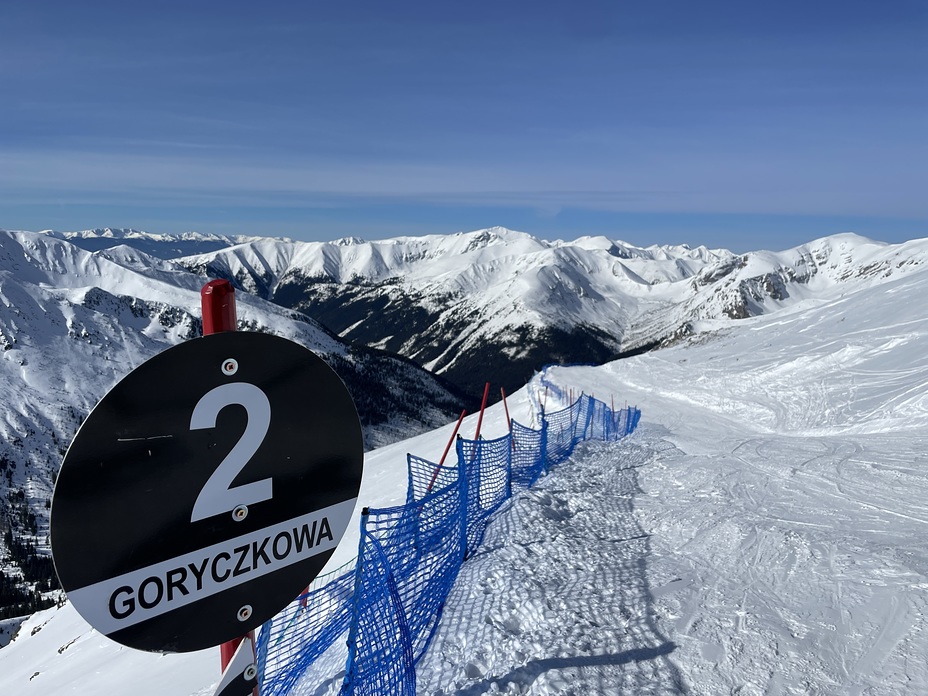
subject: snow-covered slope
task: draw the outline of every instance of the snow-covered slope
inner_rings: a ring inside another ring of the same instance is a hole
[[[466,564],[447,606],[433,646],[418,668],[419,693],[598,694],[799,694],[917,696],[928,692],[928,564],[928,471],[924,459],[928,428],[928,329],[922,299],[928,292],[928,267],[908,263],[922,253],[918,247],[884,247],[849,239],[830,240],[823,251],[809,245],[817,271],[804,288],[822,282],[827,292],[786,303],[779,311],[739,321],[719,320],[666,349],[596,367],[552,368],[547,375],[558,384],[641,406],[644,420],[632,440],[612,446],[590,446],[501,510],[480,553]],[[215,679],[216,651],[180,656],[139,656],[104,641],[67,608],[38,615],[9,647],[0,649],[0,690],[4,693],[154,696],[172,678],[171,694],[204,694]],[[450,426],[367,454],[361,505],[400,503],[405,492],[405,452],[438,458],[450,433]],[[873,266],[857,283],[842,277],[843,242],[855,253],[864,248]],[[310,672],[296,694],[330,694],[340,683],[336,672]],[[487,438],[501,434],[505,417],[500,404],[489,411],[483,425]],[[528,388],[510,398],[515,419],[529,423]],[[353,557],[357,533],[338,548],[333,564]],[[536,379],[530,387],[542,399],[545,392]]]
[[[213,251],[235,245],[259,240],[261,237],[238,235],[225,235],[191,232],[176,235],[151,233],[133,229],[115,228],[99,228],[97,229],[65,232],[50,230],[42,231],[45,235],[69,241],[77,247],[90,251],[98,251],[125,244],[157,258],[168,259]]]
[[[29,232],[0,232],[0,525],[3,531],[3,571],[15,579],[23,571],[30,586],[53,577],[47,550],[48,510],[54,479],[64,453],[80,422],[107,390],[139,364],[172,345],[200,335],[200,278],[180,267],[125,246],[89,253],[63,240]],[[404,360],[352,349],[307,317],[240,292],[237,298],[238,318],[242,329],[268,331],[294,340],[321,354],[333,365],[353,393],[364,424],[367,446],[381,445],[448,421],[461,403],[430,375]],[[33,595],[7,596],[0,582],[0,607],[5,614],[21,601],[23,614]]]
[[[928,442],[928,329],[922,298],[928,290],[928,268],[879,285],[802,303],[783,313],[739,322],[703,339],[596,369],[553,370],[552,378],[600,393],[613,391],[640,405],[647,423],[638,436],[633,515],[649,539],[638,560],[644,573],[627,575],[630,583],[642,576],[646,582],[638,604],[655,621],[648,648],[661,636],[676,647],[641,693],[675,693],[667,688],[678,670],[690,694],[842,694],[919,695],[928,691],[928,546],[925,535],[928,524],[928,471],[924,455]],[[503,659],[493,673],[506,672]],[[578,497],[570,506],[587,505]]]
[[[400,353],[478,394],[486,378],[503,384],[510,391],[522,385],[531,372],[547,362],[601,363],[615,356],[667,344],[701,329],[703,320],[737,319],[782,309],[804,299],[823,297],[900,277],[928,260],[928,239],[892,246],[848,234],[826,238],[783,252],[758,252],[737,256],[724,250],[670,246],[639,248],[602,237],[586,237],[570,242],[547,242],[503,227],[445,236],[405,237],[374,242],[350,239],[329,243],[300,243],[264,240],[180,260],[190,270],[231,280],[240,287],[284,306],[302,309],[346,339]]]

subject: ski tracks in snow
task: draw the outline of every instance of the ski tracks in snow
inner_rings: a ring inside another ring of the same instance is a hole
[[[692,439],[644,422],[632,437],[618,443],[587,443],[529,490],[518,493],[494,515],[481,547],[463,566],[448,600],[431,647],[417,667],[418,693],[427,696],[479,696],[483,694],[673,696],[921,696],[928,693],[928,481],[923,464],[928,438],[887,435],[801,437],[720,431],[709,447],[700,439],[688,454]],[[336,681],[301,693],[332,693]]]
[[[652,533],[649,577],[654,585],[655,610],[668,638],[681,646],[674,656],[693,695],[781,696],[806,694],[843,696],[912,695],[928,693],[928,673],[923,660],[928,651],[928,549],[923,541],[928,530],[928,481],[919,467],[927,442],[887,435],[852,437],[806,437],[768,436],[719,442],[717,452],[689,455],[679,449],[668,451],[642,473],[642,486],[647,492],[637,507],[642,526]],[[676,578],[688,578],[687,584],[672,588]]]
[[[634,505],[639,494],[638,471],[660,453],[652,444],[636,442],[634,438],[618,443],[588,443],[579,447],[572,458],[528,490],[518,494],[493,518],[479,551],[465,562],[445,608],[434,642],[417,669],[419,694],[473,696],[492,693],[547,695],[629,694],[655,696],[688,693],[673,658],[676,647],[655,624],[653,597],[647,578],[651,541],[636,519]]]

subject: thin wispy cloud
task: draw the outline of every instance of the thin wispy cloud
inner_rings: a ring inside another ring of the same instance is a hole
[[[917,2],[874,9],[844,3],[747,5],[732,2],[680,3],[638,7],[596,1],[578,7],[536,2],[530,11],[478,2],[455,8],[417,2],[403,8],[364,2],[353,8],[223,3],[223,9],[167,3],[159,8],[46,5],[0,10],[8,41],[0,66],[6,105],[0,114],[0,226],[43,227],[42,200],[58,215],[71,203],[106,218],[108,209],[157,221],[157,207],[171,226],[194,210],[190,225],[216,214],[216,225],[247,219],[243,206],[268,208],[266,217],[292,227],[307,222],[306,236],[327,234],[302,212],[282,222],[282,210],[342,209],[341,228],[369,224],[358,212],[359,201],[395,218],[384,223],[435,221],[444,226],[500,215],[574,230],[568,216],[581,213],[600,227],[622,229],[629,211],[666,215],[818,215],[846,221],[855,216],[880,217],[899,235],[897,220],[912,220],[905,235],[928,234],[928,97],[923,80],[928,68],[928,15]]]
[[[109,199],[168,202],[173,197],[187,205],[214,205],[218,199],[233,205],[247,201],[252,205],[326,205],[358,199],[393,199],[412,205],[416,203],[540,208],[575,207],[617,211],[813,214],[830,214],[837,208],[845,214],[915,217],[926,214],[917,162],[911,163],[911,178],[885,190],[881,171],[853,167],[852,162],[826,170],[805,165],[804,161],[784,162],[788,154],[751,161],[724,153],[711,154],[702,160],[656,156],[632,166],[575,163],[547,168],[509,162],[480,165],[373,161],[343,162],[331,159],[281,164],[230,157],[181,156],[80,152],[0,153],[0,204],[22,199],[40,200],[44,192],[73,193],[71,199],[99,202]]]

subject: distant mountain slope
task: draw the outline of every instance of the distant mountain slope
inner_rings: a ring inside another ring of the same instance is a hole
[[[890,246],[850,234],[830,237],[784,252],[755,252],[739,256],[723,250],[677,246],[638,247],[596,236],[568,242],[549,242],[501,228],[445,236],[403,237],[374,242],[349,239],[328,243],[302,243],[267,239],[178,260],[186,268],[208,276],[228,278],[239,287],[283,306],[303,310],[348,340],[402,354],[476,394],[487,378],[514,390],[545,362],[600,363],[620,355],[666,345],[699,330],[700,321],[743,318],[779,309],[835,289],[884,281],[925,260],[928,241]]]
[[[636,294],[627,288],[694,275],[709,260],[729,253],[679,249],[672,264],[661,264],[658,256],[666,250],[650,253],[604,240],[587,238],[571,244],[546,242],[522,233],[496,228],[470,233],[368,242],[353,239],[327,243],[285,243],[270,239],[180,260],[189,269],[206,275],[228,278],[244,289],[288,307],[300,308],[348,340],[399,352],[476,394],[487,379],[514,389],[524,383],[535,369],[547,362],[602,362],[622,351],[622,338],[636,309]]]
[[[42,233],[49,236],[69,241],[76,246],[88,251],[98,251],[125,244],[158,258],[167,259],[213,251],[235,245],[259,240],[263,238],[240,235],[232,236],[192,232],[176,235],[150,233],[132,229],[112,228],[99,228],[90,230],[67,232],[47,230]]]
[[[200,291],[203,279],[170,262],[154,258],[125,245],[92,253],[47,235],[24,232],[0,232],[0,530],[6,538],[6,577],[26,576],[32,585],[52,577],[47,555],[48,505],[57,468],[77,426],[108,389],[140,363],[172,345],[201,335]],[[335,368],[355,398],[364,427],[366,446],[374,447],[422,432],[453,419],[462,402],[430,374],[406,360],[363,348],[351,348],[306,316],[242,293],[237,296],[239,328],[283,335],[317,352]],[[43,560],[34,572],[28,571],[37,550]],[[0,618],[6,603],[0,582]]]
[[[639,345],[658,338],[664,344],[673,342],[682,336],[700,332],[705,321],[734,320],[780,311],[806,301],[823,301],[845,293],[876,286],[904,276],[928,265],[928,238],[895,245],[878,242],[853,234],[841,234],[824,238],[781,252],[758,251],[732,257],[706,266],[694,277],[676,283],[678,293],[662,310],[641,313],[627,336],[627,345]]]

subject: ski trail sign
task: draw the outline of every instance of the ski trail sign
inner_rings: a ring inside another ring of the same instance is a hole
[[[51,544],[60,584],[79,613],[100,632],[129,647],[156,652],[183,652],[212,647],[247,633],[276,614],[316,576],[333,552],[350,521],[360,486],[363,457],[361,430],[355,405],[339,377],[316,354],[289,340],[262,333],[223,332],[193,340],[166,350],[132,371],[101,400],[79,430],[66,455],[57,480],[51,509]]]

